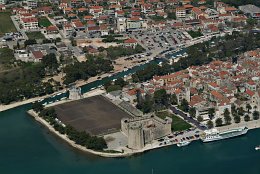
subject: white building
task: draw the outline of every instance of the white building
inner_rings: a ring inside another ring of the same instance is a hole
[[[180,8],[176,8],[176,18],[178,19],[182,19],[186,18],[186,9],[183,7],[178,7]]]
[[[23,29],[28,30],[34,29],[38,29],[38,19],[34,17],[30,17],[32,18],[22,18],[21,20],[21,24],[23,27]]]

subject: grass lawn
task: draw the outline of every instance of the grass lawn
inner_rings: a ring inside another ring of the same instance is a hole
[[[167,116],[171,118],[172,118],[172,130],[173,132],[177,131],[181,131],[186,130],[192,127],[191,125],[179,117],[175,115],[170,113],[167,111],[159,111],[161,112],[157,112],[156,115],[161,118],[163,119]]]
[[[27,35],[29,39],[45,39],[44,35],[39,31],[34,31],[36,32],[26,32],[26,36]]]
[[[52,25],[50,21],[45,17],[41,17],[40,19],[39,17],[39,25],[42,27],[47,27]]]
[[[5,34],[3,33],[12,32],[16,32],[16,29],[10,17],[11,15],[11,13],[7,12],[0,12],[0,36],[2,36]]]

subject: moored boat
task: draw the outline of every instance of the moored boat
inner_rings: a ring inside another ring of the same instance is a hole
[[[183,141],[179,143],[177,143],[178,148],[179,147],[186,146],[190,144],[190,141]]]
[[[201,140],[204,142],[209,142],[219,140],[230,138],[246,134],[248,130],[248,128],[246,127],[238,127],[240,128],[236,128],[221,132],[220,132],[216,129],[215,128],[213,129],[204,131],[204,134],[201,135]]]

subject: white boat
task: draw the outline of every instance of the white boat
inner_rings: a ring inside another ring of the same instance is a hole
[[[255,150],[260,150],[260,145],[258,146],[257,147],[256,145]]]
[[[90,89],[93,90],[96,88],[94,87],[92,88]]]
[[[201,140],[204,142],[209,142],[219,140],[230,138],[246,134],[248,130],[248,128],[246,127],[238,127],[240,128],[236,128],[221,132],[218,131],[218,130],[214,128],[214,129],[204,131],[204,133],[205,134],[201,135]]]
[[[45,106],[47,105],[47,102],[46,101],[45,103],[41,105]]]
[[[190,141],[182,141],[184,142],[177,143],[178,148],[179,147],[186,146],[190,144]]]
[[[64,97],[62,98],[60,99],[63,100],[64,100],[68,97]]]
[[[57,96],[61,95],[63,93],[59,92],[61,93],[57,93]]]
[[[40,102],[41,102],[45,99],[41,99],[39,100],[37,101]]]
[[[51,101],[47,104],[52,104],[54,102],[52,101]]]

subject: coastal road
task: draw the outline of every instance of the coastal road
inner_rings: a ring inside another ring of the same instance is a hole
[[[186,121],[196,126],[197,128],[201,130],[205,130],[207,129],[206,127],[201,125],[199,121],[198,123],[198,121],[193,119],[192,117],[188,117],[188,115],[182,111],[177,108],[177,107],[172,105],[171,107],[170,105],[170,110],[175,114],[179,115],[180,116]]]

